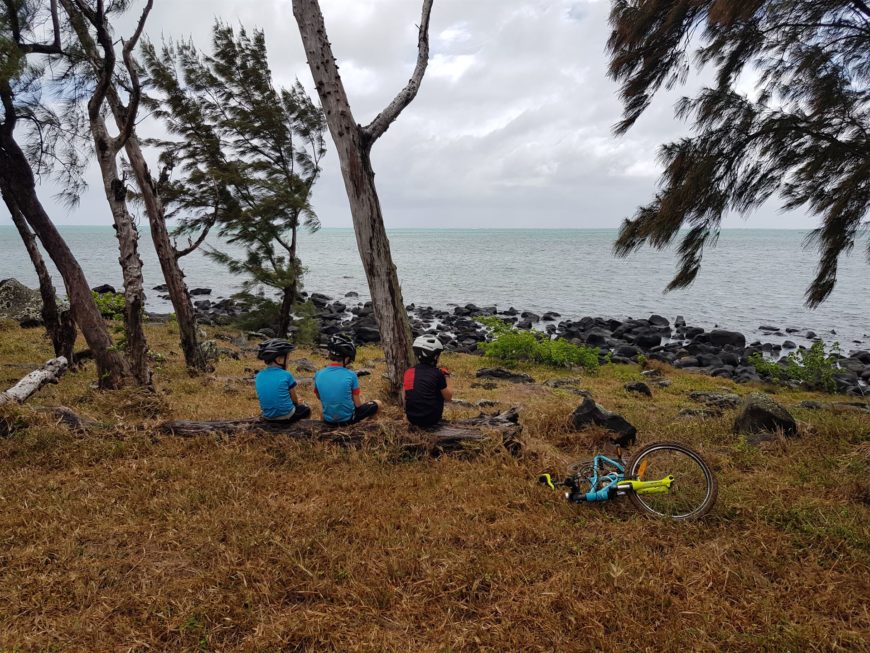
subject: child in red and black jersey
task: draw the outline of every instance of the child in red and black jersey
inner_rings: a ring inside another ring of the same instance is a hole
[[[411,424],[423,427],[433,426],[442,419],[444,402],[452,400],[452,390],[448,387],[446,370],[439,369],[437,365],[443,346],[436,336],[422,335],[415,340],[412,347],[418,361],[417,365],[407,370],[404,377],[405,405],[406,416]]]

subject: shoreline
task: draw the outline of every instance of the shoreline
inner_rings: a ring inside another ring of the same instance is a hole
[[[497,306],[457,305],[451,310],[408,304],[407,309],[414,337],[426,332],[441,337],[446,351],[477,354],[479,344],[488,339],[489,330],[474,319],[480,317],[496,317],[518,329],[539,332],[579,345],[597,348],[601,362],[637,363],[641,358],[663,362],[680,369],[731,379],[739,383],[765,381],[748,359],[757,352],[774,361],[824,340],[829,345],[835,342],[835,333],[819,334],[811,330],[770,324],[758,326],[759,336],[750,340],[744,333],[716,327],[710,330],[689,324],[680,314],[672,320],[657,314],[642,318],[614,318],[585,316],[578,319],[565,319],[558,313],[551,311],[536,313],[511,307],[499,310]],[[339,299],[321,293],[301,294],[317,308],[313,317],[318,320],[321,343],[337,332],[350,333],[359,344],[379,344],[380,338],[371,303],[359,301],[359,293],[351,291]],[[859,342],[841,347],[840,369],[834,376],[838,392],[860,397],[867,396],[870,379],[870,348],[861,348]],[[199,318],[204,325],[228,323],[246,313],[244,305],[232,299],[209,300],[201,299],[195,302]],[[269,328],[260,331],[266,338],[278,335]]]

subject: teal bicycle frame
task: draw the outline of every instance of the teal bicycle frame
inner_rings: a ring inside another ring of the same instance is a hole
[[[540,481],[555,490],[557,485],[567,487],[565,498],[574,503],[607,501],[619,496],[633,492],[639,494],[653,494],[668,493],[674,480],[674,476],[668,476],[662,479],[651,481],[625,478],[625,465],[621,459],[615,460],[599,453],[593,459],[591,465],[591,476],[585,477],[578,473],[568,477],[563,482],[554,482],[549,474],[544,474],[539,477]],[[581,488],[580,483],[585,480],[588,484],[588,491]]]

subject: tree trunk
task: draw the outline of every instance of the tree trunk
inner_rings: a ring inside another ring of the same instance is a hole
[[[110,389],[123,386],[130,377],[130,369],[124,357],[116,351],[106,325],[97,307],[82,269],[64,240],[51,221],[36,195],[34,177],[29,163],[18,145],[9,133],[0,133],[0,189],[11,198],[37,236],[63,278],[74,319],[92,351],[97,367],[98,383],[101,388]]]
[[[367,278],[375,316],[377,320],[386,360],[391,392],[397,397],[401,397],[401,384],[405,370],[412,364],[412,337],[410,324],[404,304],[396,268],[393,263],[369,156],[372,139],[354,120],[327,36],[322,13],[317,0],[293,0],[293,9],[317,91],[325,112],[328,126],[337,149],[353,221],[358,248]]]
[[[121,267],[124,286],[125,308],[124,317],[126,341],[126,353],[133,376],[139,385],[151,385],[151,372],[148,366],[147,355],[148,348],[143,325],[145,302],[142,262],[138,250],[138,233],[132,217],[128,210],[126,199],[126,186],[119,177],[117,165],[117,153],[108,134],[103,117],[91,121],[91,129],[104,186],[104,191],[111,210],[120,252],[119,262]]]
[[[198,372],[205,372],[213,370],[200,347],[195,312],[178,258],[166,225],[164,207],[155,187],[136,135],[132,134],[126,141],[125,150],[142,196],[150,226],[151,235],[166,284],[168,293],[178,321],[181,345],[187,367]],[[124,111],[113,94],[109,94],[108,99],[114,113]]]
[[[278,336],[282,338],[286,338],[289,327],[291,310],[295,300],[295,287],[283,288],[283,293],[282,302],[280,310],[278,329]]]
[[[70,309],[60,310],[51,277],[37,244],[36,239],[18,208],[9,196],[4,193],[3,198],[10,212],[11,218],[21,237],[37,274],[42,302],[41,314],[45,325],[46,331],[52,342],[54,351],[56,357],[63,357],[72,363],[74,346],[77,334]]]

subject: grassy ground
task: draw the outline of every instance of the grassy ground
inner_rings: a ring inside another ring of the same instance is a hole
[[[258,367],[252,355],[221,361],[214,375],[190,378],[184,371],[171,326],[150,328],[151,347],[166,358],[155,372],[158,392],[150,396],[128,391],[101,394],[92,389],[93,367],[69,375],[16,411],[20,428],[0,442],[0,651],[868,651],[870,526],[870,423],[865,412],[799,409],[799,400],[831,398],[780,390],[776,396],[801,421],[802,437],[749,446],[729,433],[733,410],[716,419],[678,418],[691,390],[724,389],[742,394],[758,389],[666,369],[673,384],[650,399],[628,394],[621,386],[640,377],[637,366],[610,366],[581,382],[600,402],[638,425],[641,442],[676,439],[701,450],[717,471],[721,494],[712,515],[700,523],[674,524],[644,518],[624,503],[573,506],[535,483],[538,472],[590,456],[599,433],[570,433],[565,420],[580,398],[564,390],[500,383],[496,391],[470,387],[482,358],[446,355],[458,398],[493,399],[520,406],[529,452],[518,460],[496,450],[473,456],[409,460],[387,446],[361,450],[269,437],[179,439],[156,435],[154,427],[162,419],[249,416],[257,411],[249,371]],[[27,372],[23,366],[52,356],[39,331],[0,330],[0,389]],[[108,425],[87,435],[72,433],[28,405],[65,405]],[[366,349],[357,366],[375,369],[363,382],[364,396],[385,398],[379,351]],[[527,367],[537,381],[577,373]],[[315,352],[296,352],[293,357],[323,362]],[[473,410],[453,407],[449,416],[470,416]],[[311,401],[310,385],[302,383],[301,393]]]

